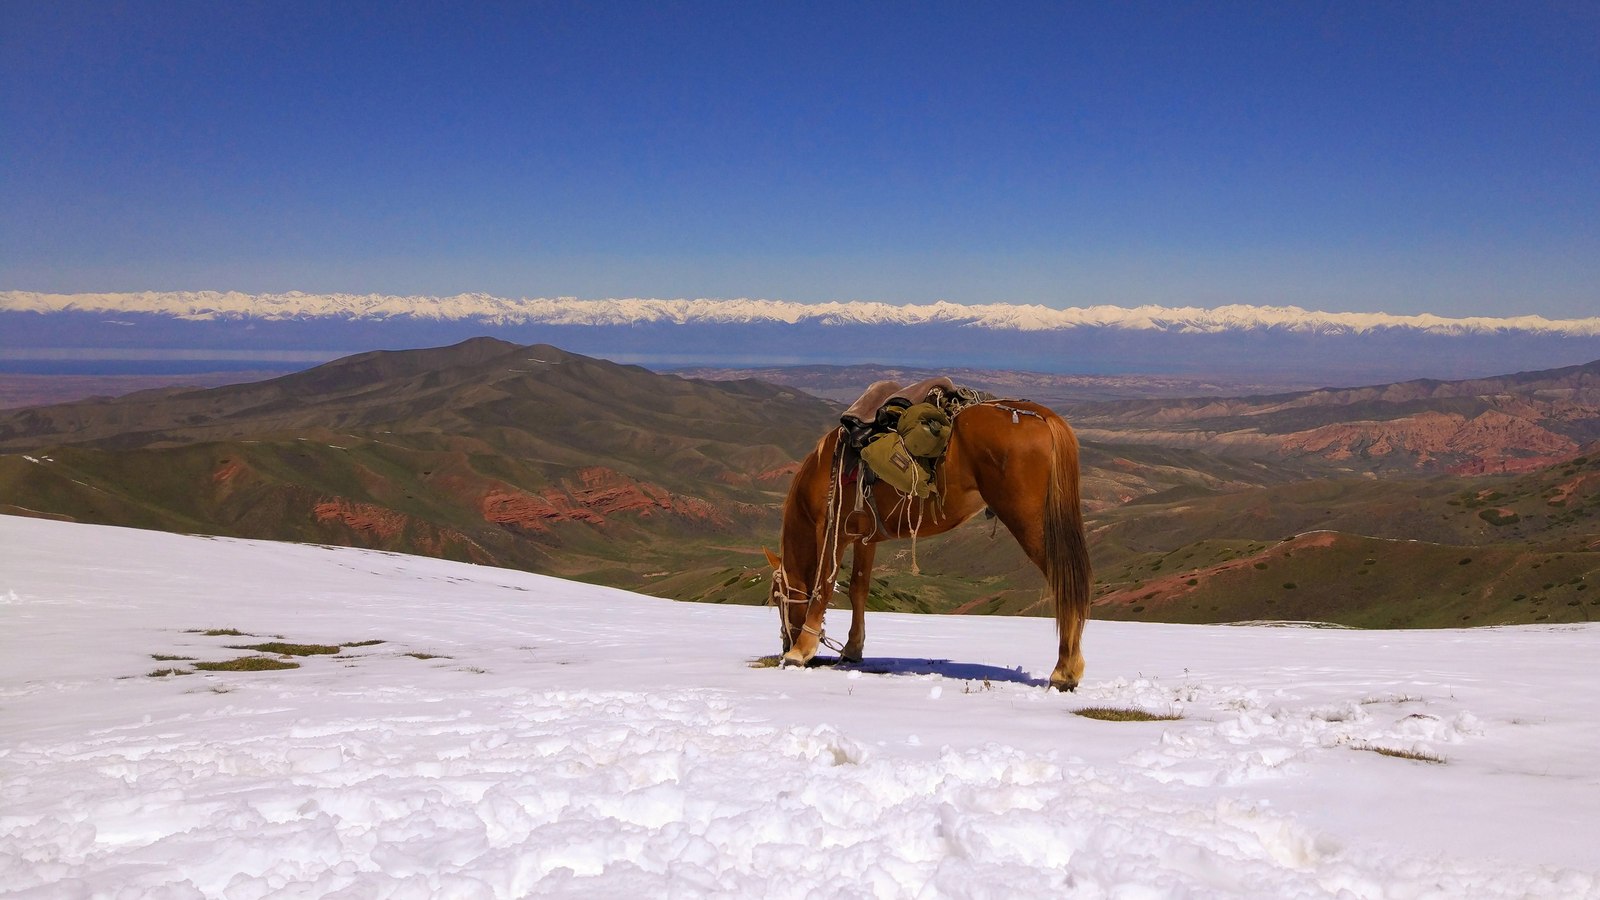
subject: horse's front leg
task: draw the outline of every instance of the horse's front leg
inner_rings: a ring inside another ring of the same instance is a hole
[[[875,555],[875,544],[860,541],[855,544],[850,582],[850,598],[852,606],[852,618],[848,638],[841,655],[845,661],[858,663],[862,660],[865,635],[865,605],[870,589],[871,574]]]
[[[789,619],[790,625],[785,638],[791,638],[779,663],[784,667],[804,667],[817,655],[823,630],[825,614],[833,592],[833,586],[830,582],[824,584],[814,602],[800,604]]]

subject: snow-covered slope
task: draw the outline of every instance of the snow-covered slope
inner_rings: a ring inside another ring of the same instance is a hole
[[[0,291],[0,312],[89,312],[109,314],[159,314],[187,320],[259,319],[272,321],[299,318],[465,320],[497,325],[526,324],[597,326],[640,324],[712,324],[809,323],[825,325],[966,325],[996,330],[1045,331],[1090,327],[1177,333],[1217,333],[1272,328],[1299,333],[1360,334],[1384,328],[1432,334],[1531,334],[1590,337],[1600,335],[1600,317],[1557,321],[1534,315],[1500,318],[1317,312],[1290,306],[1225,305],[1214,308],[1104,305],[1058,309],[1040,305],[935,303],[899,305],[871,302],[801,303],[753,299],[506,299],[476,292],[443,297],[303,293],[255,294],[213,291],[70,294]]]
[[[1116,896],[1579,897],[1600,895],[1600,862],[1591,831],[1600,814],[1597,627],[1391,633],[1090,623],[1088,680],[1076,696],[1040,688],[1054,654],[1047,620],[873,616],[864,669],[756,670],[745,663],[777,645],[773,611],[680,604],[520,573],[382,553],[189,537],[0,516],[0,894],[24,896],[579,896]],[[147,677],[153,670],[245,655],[225,646],[271,639],[204,635],[212,627],[346,647],[336,656],[303,657],[298,670]],[[1123,705],[1183,714],[1177,722],[1107,723],[1071,714],[1088,705]],[[1362,747],[1427,751],[1441,764],[1387,757]]]

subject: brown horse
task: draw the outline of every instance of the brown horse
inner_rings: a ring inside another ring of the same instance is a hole
[[[1046,407],[1023,401],[993,401],[966,407],[954,417],[948,448],[935,473],[936,494],[923,500],[903,496],[881,480],[870,488],[873,505],[863,504],[858,482],[839,472],[841,429],[826,435],[802,462],[784,502],[780,558],[767,553],[773,567],[772,598],[780,607],[785,666],[803,666],[817,654],[822,626],[846,543],[854,546],[849,591],[852,607],[851,628],[840,655],[848,661],[860,661],[865,637],[864,615],[876,545],[884,540],[942,534],[988,507],[1044,574],[1053,597],[1060,655],[1049,682],[1059,690],[1074,690],[1085,671],[1080,642],[1089,607],[1091,568],[1080,505],[1078,441],[1067,423]]]

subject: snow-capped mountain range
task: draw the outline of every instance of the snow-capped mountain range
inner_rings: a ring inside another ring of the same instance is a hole
[[[649,299],[503,298],[481,293],[466,293],[445,297],[293,292],[258,294],[210,291],[55,294],[21,291],[0,291],[0,311],[46,313],[157,314],[193,321],[254,319],[269,321],[324,318],[355,320],[413,319],[439,321],[476,321],[492,325],[543,324],[569,326],[605,326],[651,324],[691,324],[952,325],[1031,332],[1094,328],[1198,334],[1271,328],[1301,333],[1360,334],[1389,328],[1448,335],[1520,333],[1582,337],[1600,336],[1600,317],[1555,320],[1535,315],[1504,317],[1459,317],[1311,311],[1293,306],[1224,305],[1216,308],[1101,305],[1058,309],[1035,304],[959,304],[945,301],[902,305],[861,301],[806,303],[759,299]]]
[[[1600,317],[1558,320],[1533,315],[1500,318],[1321,312],[1286,306],[1140,307],[1097,306],[1057,309],[1038,305],[933,303],[904,305],[870,302],[804,303],[754,299],[509,299],[475,292],[445,297],[299,293],[260,294],[215,291],[66,294],[0,291],[0,364],[47,366],[64,359],[93,374],[96,361],[249,360],[320,362],[366,350],[424,348],[486,335],[521,344],[547,343],[587,355],[656,368],[882,364],[942,369],[955,367],[1101,375],[1180,374],[1326,385],[1363,385],[1426,378],[1452,380],[1584,364],[1600,358]]]

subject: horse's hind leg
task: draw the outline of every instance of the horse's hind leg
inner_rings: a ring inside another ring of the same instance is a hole
[[[1048,583],[1050,571],[1048,563],[1043,511],[1036,506],[1029,509],[1022,508],[1027,504],[1000,502],[990,506],[1035,566],[1045,575]],[[1074,691],[1086,669],[1081,649],[1081,639],[1084,623],[1081,617],[1075,617],[1059,634],[1058,661],[1050,677],[1050,685],[1061,691]],[[1052,595],[1052,605],[1060,601]]]
[[[862,661],[865,635],[865,605],[869,592],[876,545],[859,540],[854,546],[850,584],[850,598],[852,606],[852,617],[848,639],[841,653],[842,659],[849,662],[858,662]]]
[[[1060,637],[1060,645],[1058,663],[1050,678],[1051,685],[1061,691],[1074,691],[1081,680],[1085,669],[1085,664],[1081,649],[1081,640],[1085,622],[1082,617],[1076,617]]]

